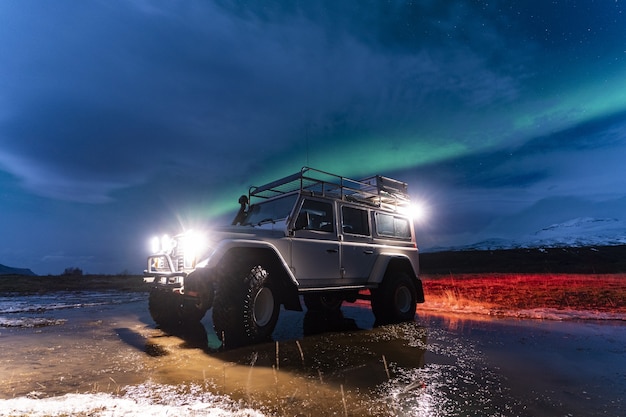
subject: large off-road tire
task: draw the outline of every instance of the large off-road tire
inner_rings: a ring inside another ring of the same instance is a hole
[[[184,322],[189,322],[200,321],[212,306],[214,297],[214,287],[210,275],[210,271],[204,268],[197,268],[185,278],[184,296],[183,298],[182,309],[179,314]]]
[[[183,299],[182,303],[178,312],[179,317],[182,322],[187,323],[193,323],[201,321],[205,315],[208,309],[205,303],[205,301],[197,298],[187,297],[182,297]]]
[[[170,290],[161,289],[157,288],[153,288],[150,292],[149,297],[149,311],[152,318],[158,325],[162,325],[174,323],[179,320],[176,311],[180,295],[175,294]]]
[[[335,313],[339,311],[344,300],[343,294],[330,292],[332,293],[308,293],[303,296],[303,300],[308,310],[311,311],[326,313]]]
[[[270,340],[272,334],[278,320],[279,310],[278,296],[275,288],[271,284],[268,273],[262,266],[258,265],[253,267],[241,269],[231,275],[222,276],[213,306],[213,321],[216,334],[222,340],[224,348],[230,348]]]
[[[159,325],[164,326],[168,326],[180,323],[186,323],[199,322],[206,315],[207,308],[195,299],[186,297],[169,289],[155,288],[151,290],[149,297],[149,311],[154,321]]]
[[[378,324],[387,324],[404,322],[414,320],[417,301],[417,293],[415,284],[407,272],[401,271],[390,270],[385,275],[379,288],[372,290],[372,296],[371,305]]]

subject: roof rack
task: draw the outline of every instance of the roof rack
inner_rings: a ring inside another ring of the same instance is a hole
[[[379,207],[384,206],[391,208],[408,205],[410,201],[407,183],[378,175],[359,180],[355,180],[308,167],[303,167],[299,172],[261,186],[250,187],[249,192],[250,202],[253,197],[266,199],[297,191],[306,192],[312,195],[316,195],[362,203]]]

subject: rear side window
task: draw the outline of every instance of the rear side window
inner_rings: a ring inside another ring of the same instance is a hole
[[[356,208],[343,206],[342,209],[342,225],[343,233],[358,235],[369,236],[370,232],[369,233],[368,211]]]
[[[376,213],[375,217],[376,221],[376,228],[378,235],[388,237],[402,238],[405,239],[411,238],[411,231],[409,221],[407,218],[381,213]]]

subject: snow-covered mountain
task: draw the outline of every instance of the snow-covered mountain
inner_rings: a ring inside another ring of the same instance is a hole
[[[486,250],[553,247],[574,247],[603,246],[626,245],[626,225],[623,221],[613,218],[599,218],[583,217],[569,220],[563,223],[553,224],[518,239],[489,239],[463,246],[447,248],[438,248],[431,251],[454,250]]]
[[[604,245],[606,246],[626,244],[626,224],[617,219],[611,218],[593,218],[587,217],[574,219],[563,223],[551,225],[535,233],[532,237],[531,242],[537,247],[537,243],[541,246],[595,246]]]

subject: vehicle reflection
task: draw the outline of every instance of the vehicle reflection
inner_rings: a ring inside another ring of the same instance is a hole
[[[399,368],[412,369],[423,367],[427,333],[425,328],[414,322],[382,326],[367,329],[359,328],[356,320],[345,316],[339,311],[335,313],[307,312],[302,322],[303,337],[293,340],[276,340],[265,343],[231,349],[223,349],[213,331],[208,331],[203,323],[159,329],[164,333],[161,337],[176,337],[183,341],[176,346],[181,349],[200,349],[213,358],[224,362],[246,366],[265,367],[279,371],[286,371],[330,383],[345,384],[358,389],[368,390],[395,377],[395,370]],[[147,340],[145,352],[152,356],[160,356],[167,350],[159,348],[159,338],[154,337]]]
[[[346,318],[341,310],[331,311],[313,311],[309,310],[304,314],[303,327],[303,332],[304,336],[308,336],[330,332],[339,332],[363,330],[364,329],[359,328],[355,320],[351,318]]]

